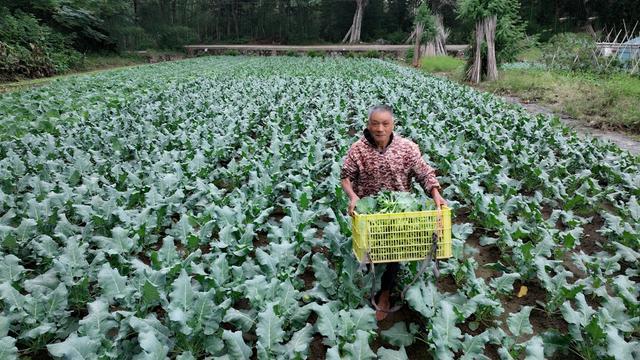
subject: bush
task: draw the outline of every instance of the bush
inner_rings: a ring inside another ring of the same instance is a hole
[[[323,51],[313,50],[311,50],[307,52],[307,56],[312,57],[323,57],[327,54]]]
[[[296,57],[301,56],[298,53],[292,50],[288,50],[287,52],[286,50],[285,56],[292,57]]]
[[[407,63],[411,63],[413,59],[414,55],[414,48],[412,47],[408,49],[405,54],[405,62]]]
[[[535,42],[535,38],[526,38],[525,23],[521,21],[519,14],[519,2],[510,2],[505,13],[498,16],[498,21],[496,31],[495,43],[496,47],[496,59],[498,64],[515,61],[518,54],[525,49],[532,46]]]
[[[0,14],[0,65],[0,78],[7,80],[12,80],[18,77],[43,77],[65,72],[81,63],[82,55],[71,47],[72,39],[54,31],[47,26],[41,25],[35,17],[18,11],[13,15],[7,12]]]
[[[362,57],[367,58],[379,58],[381,57],[381,53],[379,51],[375,50],[368,50],[362,54]]]
[[[554,36],[550,39],[549,43],[544,46],[542,50],[542,61],[548,68],[558,70],[576,72],[586,72],[598,74],[613,74],[625,71],[624,65],[619,61],[617,57],[605,57],[601,55],[594,39],[587,34],[567,33],[562,33]]]
[[[232,50],[227,50],[223,52],[223,55],[228,56],[237,56],[241,55],[239,51],[234,49],[230,49]]]
[[[595,67],[597,60],[597,47],[595,41],[589,36],[585,34],[562,33],[554,36],[550,39],[549,43],[544,46],[542,60],[547,66],[551,68],[572,71],[587,71]]]

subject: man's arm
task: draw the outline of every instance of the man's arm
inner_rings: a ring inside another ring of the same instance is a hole
[[[352,157],[353,149],[353,145],[345,158],[340,174],[342,187],[349,199],[348,214],[353,217],[356,203],[359,198],[353,189],[352,180],[357,179],[359,172],[359,167],[357,161]]]
[[[430,194],[437,208],[443,206],[447,206],[446,200],[441,196],[440,191],[441,187],[436,177],[435,169],[428,165],[423,159],[417,144],[412,155],[414,159],[414,165],[412,169],[412,172],[416,180],[427,194]]]
[[[437,208],[441,208],[443,206],[448,206],[448,205],[445,199],[441,196],[439,192],[439,188],[435,187],[431,189],[431,196]]]
[[[356,204],[359,199],[359,198],[355,193],[352,186],[351,181],[349,178],[345,178],[341,180],[341,184],[343,189],[347,195],[349,199],[348,214],[352,216],[354,215],[354,212]]]

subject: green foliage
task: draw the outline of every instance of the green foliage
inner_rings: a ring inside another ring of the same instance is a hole
[[[542,47],[542,62],[549,68],[564,71],[583,72],[607,75],[619,73],[623,73],[628,70],[615,56],[607,57],[602,56],[598,48],[594,39],[590,35],[582,33],[562,33],[554,36]]]
[[[356,212],[363,214],[386,213],[408,212],[430,210],[436,209],[432,200],[423,201],[417,198],[413,193],[405,192],[400,192],[382,191],[374,197],[366,197],[358,200],[356,204]]]
[[[369,51],[361,52],[351,51],[347,52],[344,56],[347,58],[381,58],[384,56],[383,55],[380,51],[376,50],[367,50]]]
[[[498,64],[514,61],[517,55],[526,46],[525,28],[526,24],[521,21],[520,14],[520,2],[513,0],[458,0],[457,18],[470,24],[474,24],[489,16],[496,15],[497,21],[495,38],[496,54],[496,59]],[[483,58],[486,58],[486,49],[483,45]],[[473,34],[468,39],[475,42]],[[472,56],[471,51],[467,56]]]
[[[97,43],[107,43],[109,39],[108,35],[104,33],[102,26],[103,20],[98,17],[90,10],[81,6],[77,3],[71,2],[62,2],[52,7],[52,18],[58,25],[71,31],[81,37],[95,41]]]
[[[386,340],[391,344],[395,346],[409,346],[413,344],[415,340],[413,333],[408,331],[407,326],[404,322],[397,322],[390,328],[381,332],[382,337]],[[410,326],[415,333],[416,324],[411,324]]]
[[[109,30],[131,25],[126,19],[129,12],[128,8],[132,4],[126,0],[111,0],[107,2],[90,2],[75,0],[34,1],[29,0],[10,3],[5,5],[12,14],[24,13],[35,16],[41,25],[47,26],[71,40],[74,48],[82,52],[93,50],[112,50],[114,46],[113,42],[109,35]]]
[[[14,16],[5,11],[0,13],[0,79],[13,79],[17,77],[41,77],[61,73],[80,63],[82,56],[71,47],[71,40],[56,32],[47,26],[40,24],[36,18],[28,14],[17,12]]]
[[[368,50],[362,54],[362,57],[367,58],[380,58],[382,55],[382,53],[376,50]]]
[[[415,48],[411,47],[405,52],[405,60],[407,63],[411,63],[414,55],[414,49]]]
[[[325,51],[317,50],[311,50],[306,53],[307,56],[312,58],[319,57],[324,57],[326,56],[326,52]]]
[[[436,22],[435,17],[432,13],[426,1],[421,3],[416,12],[415,23],[423,26],[422,38],[420,39],[424,42],[428,42],[433,40],[436,35]]]
[[[548,43],[543,49],[543,61],[548,67],[565,70],[576,71],[586,71],[596,69],[598,58],[597,46],[593,38],[586,34],[562,33],[551,38]]]
[[[459,0],[457,10],[459,19],[474,23],[492,15],[496,15],[499,17],[505,14],[512,12],[515,4],[516,8],[519,7],[517,1],[509,0]]]
[[[501,6],[497,9],[498,21],[496,29],[496,58],[498,64],[514,61],[519,53],[525,48],[530,46],[525,35],[525,31],[526,23],[521,20],[520,13],[520,2],[512,0],[503,0]]]

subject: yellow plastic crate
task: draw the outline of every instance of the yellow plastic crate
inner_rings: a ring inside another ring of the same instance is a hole
[[[438,231],[438,243],[436,257],[440,259],[450,258],[452,254],[451,233],[451,210],[447,207],[443,207],[442,210],[380,214],[356,214],[352,219],[353,251],[357,259],[362,262],[368,250],[370,262],[378,263],[425,260],[431,249],[433,231]],[[441,218],[441,226],[438,226],[438,216],[440,212]]]

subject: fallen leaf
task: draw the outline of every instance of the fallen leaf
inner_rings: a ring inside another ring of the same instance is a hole
[[[520,298],[527,295],[528,289],[526,286],[521,286],[517,295],[518,298]]]

